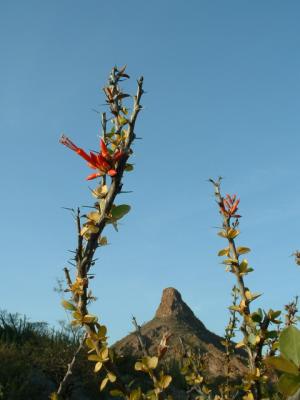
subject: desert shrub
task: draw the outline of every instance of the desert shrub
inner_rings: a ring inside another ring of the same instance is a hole
[[[0,314],[0,380],[2,396],[3,399],[36,399],[47,398],[64,376],[66,364],[69,362],[78,346],[78,341],[73,341],[73,336],[64,329],[61,330],[49,329],[46,323],[36,323],[28,321],[26,317],[16,314],[12,314],[2,311]],[[78,361],[74,369],[74,375],[78,378],[71,380],[66,391],[69,392],[77,385],[76,381],[80,382],[80,386],[88,393],[95,394],[97,388],[95,383],[94,376],[90,370],[85,356],[81,353],[78,357]]]

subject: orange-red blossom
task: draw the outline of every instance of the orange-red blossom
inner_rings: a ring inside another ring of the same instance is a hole
[[[90,168],[98,170],[99,171],[90,175],[85,179],[91,180],[104,175],[107,174],[112,177],[117,174],[116,167],[116,162],[123,156],[123,152],[121,150],[117,150],[112,154],[108,151],[107,147],[102,138],[100,140],[100,153],[96,153],[91,151],[89,155],[82,149],[76,146],[69,138],[64,135],[62,135],[59,142],[74,151],[84,159],[86,160]]]
[[[236,195],[230,196],[228,193],[225,198],[223,198],[221,203],[220,204],[220,209],[223,214],[227,217],[229,217],[240,218],[241,216],[236,214],[240,200],[241,199],[236,199]]]

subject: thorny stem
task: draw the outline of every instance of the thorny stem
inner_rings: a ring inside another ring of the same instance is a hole
[[[231,364],[231,358],[234,351],[232,340],[234,338],[235,334],[235,330],[237,325],[238,319],[236,315],[236,311],[234,310],[230,310],[230,317],[229,322],[225,330],[225,352],[226,374],[226,388],[227,392],[229,391],[230,385],[230,381],[232,369]],[[233,299],[232,301],[232,305],[235,306],[237,305],[237,298],[238,300],[237,289],[235,285],[232,290],[232,295]],[[228,394],[228,392],[227,394],[226,392],[226,397]]]

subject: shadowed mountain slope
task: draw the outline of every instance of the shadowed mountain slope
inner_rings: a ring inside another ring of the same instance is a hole
[[[224,376],[225,372],[225,368],[224,363],[225,359],[224,352],[224,347],[221,343],[223,339],[219,336],[208,330],[205,326],[194,314],[187,304],[183,301],[180,293],[174,288],[165,288],[163,292],[160,304],[153,319],[141,326],[141,333],[145,344],[150,354],[154,356],[157,352],[157,348],[164,334],[170,332],[171,336],[168,343],[169,348],[165,356],[170,359],[179,359],[182,354],[183,348],[190,348],[196,352],[201,352],[204,356],[208,374],[214,377]],[[123,356],[129,356],[138,358],[142,356],[143,352],[135,331],[114,344],[114,347],[117,353]],[[231,365],[233,370],[237,375],[245,370],[241,356],[238,355],[232,359]]]

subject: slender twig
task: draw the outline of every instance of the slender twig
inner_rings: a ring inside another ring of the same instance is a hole
[[[145,356],[149,356],[149,354],[145,343],[144,338],[141,332],[141,329],[140,324],[139,326],[136,319],[133,315],[132,318],[132,324],[134,325],[135,329],[135,333],[138,339],[141,349],[143,352]]]
[[[58,388],[57,393],[58,395],[62,395],[66,387],[68,381],[73,372],[73,368],[74,366],[78,355],[82,349],[84,345],[85,340],[87,336],[87,334],[85,334],[82,338],[78,347],[71,361],[68,365],[68,368],[65,375],[61,381]]]

